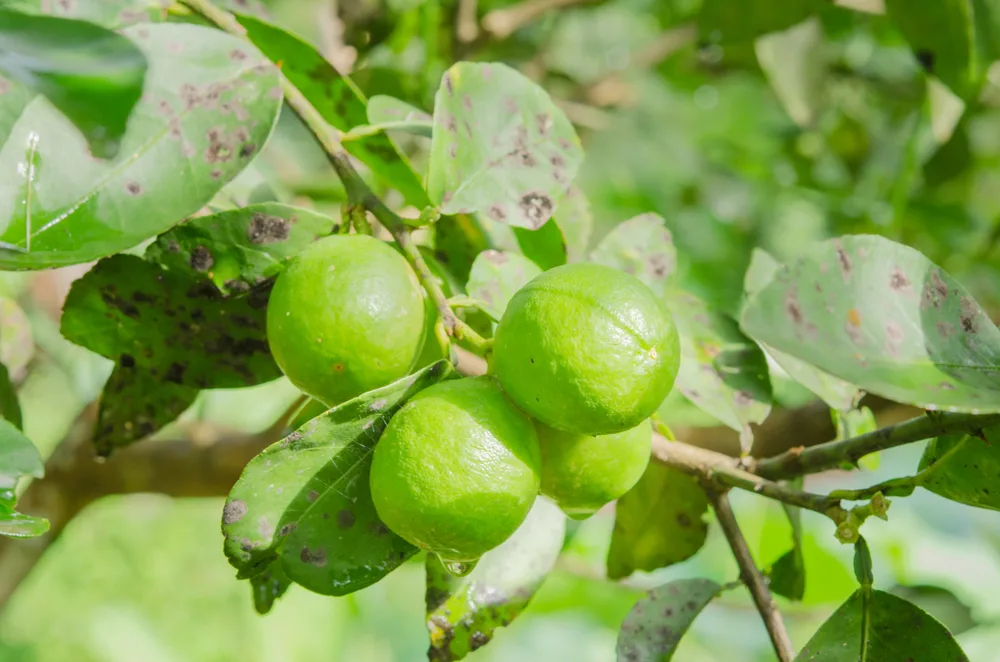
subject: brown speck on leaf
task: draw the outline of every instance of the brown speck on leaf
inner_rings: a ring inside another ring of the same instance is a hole
[[[286,220],[279,217],[258,212],[253,214],[248,230],[248,237],[251,243],[259,245],[272,243],[287,240],[290,233],[290,225]]]
[[[688,528],[692,526],[692,521],[690,517],[685,513],[677,513],[676,520],[678,525],[683,528]]]
[[[551,165],[556,168],[563,168],[565,165],[565,161],[562,156],[557,154],[552,156],[550,160]]]
[[[510,258],[504,253],[494,249],[488,249],[482,253],[484,258],[485,259],[493,264],[500,265],[507,263]]]
[[[852,263],[851,259],[847,254],[843,247],[838,242],[836,245],[836,250],[838,262],[844,282],[849,282],[852,269]]]
[[[955,385],[949,382],[942,381],[939,385],[939,389],[949,391],[957,389]]]
[[[753,401],[753,397],[751,393],[747,391],[743,390],[738,390],[733,394],[734,402],[737,406],[746,406],[750,405]]]
[[[230,525],[236,523],[245,516],[248,510],[246,503],[242,500],[238,499],[234,499],[226,502],[223,511],[223,524]]]
[[[506,111],[512,114],[517,113],[519,109],[516,100],[512,97],[506,97],[503,102],[505,107]]]
[[[942,306],[948,296],[948,285],[942,280],[939,269],[932,269],[930,272],[930,278],[929,282],[925,282],[922,295],[921,308],[924,309],[929,305],[936,309]]]
[[[337,514],[337,522],[340,529],[349,529],[355,524],[355,515],[348,509],[342,509]]]
[[[129,181],[126,185],[126,189],[129,194],[133,196],[139,195],[142,191],[142,187],[138,182],[134,181]]]
[[[853,324],[850,315],[848,320],[844,326],[845,331],[850,339],[855,344],[860,345],[864,344],[864,336],[858,325]]]
[[[167,50],[170,54],[177,55],[183,52],[183,45],[179,42],[169,42],[167,45]]]
[[[954,331],[954,325],[939,320],[936,324],[936,328],[942,339],[947,339]]]
[[[307,495],[307,501],[311,503],[316,501],[319,498],[320,494],[317,490],[311,490]]]
[[[321,548],[317,548],[316,550],[311,550],[305,545],[300,552],[300,560],[304,563],[319,567],[325,567],[327,564],[327,555],[325,550]]]
[[[287,536],[297,528],[297,523],[291,522],[282,526],[279,530],[279,535],[283,537]]]
[[[165,379],[168,381],[179,384],[183,382],[183,378],[186,371],[186,366],[178,362],[174,362],[169,367],[165,375]]]
[[[450,72],[446,72],[443,77],[442,81],[446,91],[450,97],[454,91],[453,82]]]
[[[487,211],[489,218],[497,222],[504,222],[507,217],[506,208],[502,205],[497,203],[490,206]]]
[[[457,154],[457,146],[454,142],[449,146],[448,153],[450,158],[456,158]]]
[[[547,113],[540,113],[535,116],[536,128],[539,134],[543,136],[547,135],[552,125],[552,119]]]
[[[784,303],[785,312],[796,326],[803,324],[804,319],[803,314],[800,307],[796,291],[793,289],[789,289],[786,293]]]
[[[280,86],[273,86],[268,92],[268,97],[275,100],[280,100],[283,96],[282,90]]]
[[[522,197],[519,202],[519,206],[522,212],[532,225],[536,229],[542,226],[548,219],[551,215],[554,209],[554,205],[552,199],[543,193],[537,192],[529,192]]]
[[[0,76],[0,95],[6,94],[8,92],[12,89],[12,84],[6,79]]]
[[[491,639],[483,632],[477,630],[470,635],[470,640],[469,645],[470,651],[474,651],[486,645]]]
[[[890,286],[892,290],[901,293],[908,293],[912,292],[911,284],[905,273],[897,265],[893,270],[890,276]]]
[[[207,163],[221,163],[229,161],[233,155],[233,146],[230,140],[226,138],[224,129],[215,127],[208,130],[206,134],[209,144],[205,151],[204,156]]]
[[[466,110],[472,111],[472,101],[470,96],[466,94],[467,95],[463,95],[462,103]]]
[[[210,173],[210,177],[213,179],[217,179],[221,178],[222,174],[222,170],[218,169],[213,169]]]
[[[183,83],[179,90],[179,95],[184,103],[184,107],[189,110],[200,104],[200,96],[196,87],[190,83]]]
[[[189,262],[190,266],[197,271],[204,272],[208,271],[214,264],[214,257],[208,248],[202,245],[198,245],[192,250]]]
[[[370,533],[376,536],[381,537],[389,534],[389,529],[381,522],[377,521],[371,523],[368,528]]]
[[[899,348],[904,338],[904,333],[902,327],[896,322],[891,320],[885,324],[887,343],[887,349],[890,354],[894,356],[898,354]]]
[[[240,49],[233,49],[229,54],[230,59],[237,62],[245,60],[247,56],[246,52]]]

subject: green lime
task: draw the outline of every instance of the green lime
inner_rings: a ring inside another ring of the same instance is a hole
[[[267,334],[271,351],[280,368],[298,388],[330,405],[339,403],[403,377],[412,369],[423,346],[427,313],[424,294],[413,271],[402,257],[381,241],[367,235],[336,235],[319,240],[300,253],[276,281],[269,300],[267,314]]]
[[[620,497],[635,485],[645,470],[650,458],[652,430],[647,421],[634,428],[610,435],[594,436],[565,432],[540,424],[536,425],[542,456],[541,492],[556,502],[565,513],[576,519],[585,519],[608,503]]]
[[[492,363],[497,377],[510,398],[531,416],[552,427],[571,432],[599,435],[625,431],[638,425],[656,410],[672,387],[678,370],[680,352],[677,332],[669,310],[648,287],[630,275],[605,266],[581,263],[557,267],[536,277],[514,295],[496,329]]]
[[[375,448],[370,475],[371,492],[378,515],[391,530],[414,545],[439,555],[446,562],[473,561],[511,536],[525,519],[538,493],[540,462],[537,434],[531,420],[510,403],[493,377],[478,377],[440,383],[421,391],[394,415]]]

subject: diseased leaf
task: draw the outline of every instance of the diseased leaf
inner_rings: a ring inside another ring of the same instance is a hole
[[[680,579],[653,589],[640,599],[625,618],[618,637],[616,652],[618,662],[668,662],[672,659],[678,645],[696,617],[723,590],[720,585],[708,579]]]
[[[245,41],[208,28],[181,24],[143,25],[127,28],[123,33],[144,53],[149,65],[142,98],[133,110],[116,159],[95,162],[79,132],[41,96],[26,106],[0,150],[0,241],[16,248],[0,250],[0,269],[35,269],[81,263],[128,249],[157,234],[198,210],[251,161],[270,135],[282,100],[277,70]]]
[[[259,575],[277,558],[289,579],[312,591],[327,595],[343,595],[373,584],[418,551],[393,533],[378,519],[370,495],[368,478],[373,448],[392,415],[413,395],[428,386],[448,378],[454,373],[448,361],[440,361],[419,372],[333,408],[310,421],[251,460],[231,492],[223,513],[222,523],[227,557],[243,579]]]
[[[189,274],[196,278],[209,278],[225,295],[244,294],[284,270],[287,262],[314,240],[334,232],[339,226],[337,221],[319,213],[278,203],[262,203],[192,219],[160,236],[146,251],[146,258],[155,261],[173,271]]]
[[[657,214],[648,213],[640,215],[619,224],[601,240],[591,255],[591,261],[621,270],[634,276],[646,284],[658,294],[663,295],[667,290],[667,283],[676,266],[676,252],[671,234],[664,224],[664,219]]]
[[[473,571],[466,577],[460,579],[448,573],[435,555],[427,556],[427,622],[431,643],[428,658],[437,662],[449,662],[462,659],[469,653],[487,644],[498,627],[509,625],[526,607],[557,560],[564,541],[566,517],[555,505],[543,497],[539,497],[525,521],[507,541],[483,556]]]
[[[270,564],[264,572],[250,578],[250,582],[255,609],[259,614],[263,615],[269,612],[277,600],[282,597],[292,583],[283,570],[279,559]]]
[[[785,0],[779,3],[768,0],[704,0],[698,19],[699,31],[703,39],[723,44],[750,40],[768,33],[785,30],[805,20],[822,6],[822,0]]]
[[[125,37],[85,21],[25,14],[0,8],[0,69],[7,77],[41,93],[82,132],[95,156],[108,159],[116,154],[130,113],[141,95],[147,66],[143,53]]]
[[[237,14],[236,18],[247,31],[248,38],[272,61],[281,63],[282,74],[301,91],[328,123],[342,132],[368,123],[366,107],[367,100],[350,78],[339,73],[314,47],[298,37],[274,25],[253,17]],[[400,191],[408,202],[420,209],[430,204],[420,179],[389,137],[382,133],[376,133],[360,139],[344,143],[346,150],[361,161],[386,183]]]
[[[612,537],[607,562],[608,577],[612,579],[624,578],[637,570],[651,571],[678,563],[694,555],[704,544],[707,533],[707,525],[703,519],[708,507],[707,497],[694,478],[654,460],[635,486],[618,500]]]
[[[768,355],[792,378],[826,402],[834,411],[845,411],[853,409],[863,396],[863,392],[853,385],[792,356],[777,350],[763,343],[759,343]],[[754,248],[744,282],[744,292],[747,299],[755,295],[773,280],[781,265],[767,252],[758,248]]]
[[[863,591],[859,590],[852,595],[820,628],[796,657],[794,662],[857,662],[861,657],[862,644],[866,647],[866,659],[873,662],[914,660],[968,662],[968,659],[947,629],[920,608],[895,595],[881,591],[872,591],[869,601],[870,626],[862,628],[863,602]],[[863,631],[868,633],[867,641],[863,640]]]
[[[575,177],[583,156],[579,139],[562,110],[555,105],[543,89],[518,72],[503,64],[459,62],[445,73],[435,99],[434,128],[428,172],[428,192],[432,201],[446,214],[480,212],[495,221],[532,229],[539,228],[550,218]]]
[[[0,363],[0,417],[8,421],[18,428],[22,429],[22,415],[16,390],[11,380],[6,366]]]
[[[773,90],[792,120],[799,126],[808,126],[812,124],[823,107],[827,61],[827,51],[822,24],[818,18],[814,16],[781,32],[775,32],[758,38],[755,43],[757,58],[768,79]]]
[[[124,447],[149,436],[174,420],[193,403],[198,393],[197,389],[166,381],[136,367],[134,361],[122,361],[116,365],[105,386],[101,396],[98,417],[93,440],[93,445],[98,456],[109,457],[115,449]]]
[[[594,224],[589,201],[580,189],[575,186],[571,186],[568,192],[560,201],[552,218],[560,229],[565,242],[567,263],[585,260]]]
[[[266,310],[262,302],[253,297],[226,299],[210,284],[167,270],[131,255],[121,254],[102,260],[82,278],[74,283],[64,305],[61,330],[66,339],[122,364],[129,364],[147,373],[150,379],[199,388],[232,388],[259,384],[279,377],[281,373],[271,356],[266,340]]]
[[[526,257],[544,270],[565,264],[567,260],[567,254],[566,239],[554,216],[536,230],[517,227],[513,228],[513,232],[519,247]]]
[[[981,430],[982,437],[973,434],[945,435],[932,440],[926,447],[918,466],[922,470],[934,465],[934,470],[919,484],[924,488],[943,497],[966,505],[1000,511],[1000,487],[996,481],[1000,473],[1000,425]]]
[[[368,100],[367,109],[367,118],[370,126],[403,131],[430,138],[432,134],[432,115],[404,101],[385,95],[375,95]]]
[[[496,251],[491,249],[483,252],[476,259],[471,270],[466,290],[470,296],[485,303],[494,319],[499,319],[514,294],[542,271],[535,263],[517,253]]]
[[[117,0],[110,2],[103,0],[81,0],[54,2],[47,0],[3,0],[6,8],[26,13],[84,20],[111,29],[119,29],[137,23],[154,22],[165,19],[165,12],[161,4],[155,0]]]
[[[738,323],[727,315],[711,309],[702,301],[692,295],[679,291],[673,291],[666,297],[681,338],[681,364],[675,386],[687,399],[728,426],[739,432],[743,449],[748,451],[753,438],[749,423],[761,423],[768,415],[771,409],[772,391],[766,359],[762,350],[740,331]]]
[[[774,280],[749,301],[744,310],[742,324],[747,333],[767,344],[877,395],[924,408],[957,411],[1000,411],[1000,331],[961,285],[916,250],[877,236],[858,235],[822,242],[805,250],[802,259],[778,273]]]

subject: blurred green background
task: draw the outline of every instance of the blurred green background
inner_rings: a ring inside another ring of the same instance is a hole
[[[595,224],[591,244],[618,222],[648,210],[664,216],[680,251],[680,276],[686,288],[730,312],[736,311],[751,250],[760,246],[785,261],[808,242],[845,233],[877,233],[914,246],[956,276],[997,320],[1000,315],[1000,72],[994,64],[980,98],[963,104],[925,75],[910,48],[878,10],[878,0],[846,1],[867,13],[824,2],[819,14],[769,42],[695,27],[700,0],[615,0],[581,3],[539,15],[506,38],[490,37],[482,28],[518,3],[496,0],[472,2],[481,35],[469,44],[456,39],[460,3],[441,0],[278,0],[253,7],[317,45],[337,66],[353,68],[366,92],[395,94],[429,110],[439,77],[457,58],[505,60],[543,84],[564,107],[584,140],[587,158],[577,183],[590,201]],[[428,643],[423,621],[423,564],[419,557],[377,585],[345,598],[327,598],[293,587],[266,618],[254,613],[247,584],[237,581],[223,554],[219,524],[223,499],[173,500],[158,494],[105,498],[73,520],[0,614],[0,659],[4,662],[311,662],[315,660],[402,661],[423,659]],[[974,662],[1000,661],[1000,523],[995,515],[921,493],[894,502],[889,523],[873,522],[864,528],[874,554],[877,587],[904,592],[950,626]],[[617,628],[642,591],[677,576],[706,576],[725,583],[737,578],[736,566],[718,530],[695,558],[670,569],[612,584],[603,578],[613,516],[604,512],[578,526],[555,572],[521,618],[468,659],[478,661],[538,660],[584,662],[613,660]],[[28,435],[48,454],[84,408],[98,396],[111,363],[69,344],[58,335],[58,305],[68,283],[81,272],[73,269],[42,275],[4,274],[5,296],[20,303],[31,323],[5,308],[0,349],[12,355],[34,345],[32,361],[17,374]],[[324,158],[294,117],[285,112],[269,147],[224,194],[243,202],[267,186],[279,199],[336,213],[343,194]],[[853,589],[852,550],[836,542],[829,522],[805,513],[806,599],[799,605],[780,600],[797,648]],[[699,617],[675,658],[681,662],[774,660],[758,615],[741,589],[715,602]],[[203,421],[249,433],[266,428],[297,394],[282,381],[253,389],[203,393],[182,422]],[[787,550],[791,533],[779,506],[739,493],[733,503],[758,562],[766,566]],[[919,445],[884,453],[876,469],[810,477],[811,491],[866,485],[913,471],[921,450]],[[779,382],[778,392],[787,408],[806,404],[800,389]],[[498,246],[512,241],[501,227],[487,227]],[[426,143],[407,139],[418,164]]]

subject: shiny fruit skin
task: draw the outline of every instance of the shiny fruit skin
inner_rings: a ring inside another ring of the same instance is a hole
[[[585,519],[610,502],[622,496],[638,482],[649,462],[653,430],[647,420],[633,429],[608,435],[595,436],[563,432],[540,423],[536,425],[542,456],[541,493],[556,502],[567,515],[576,519]]]
[[[416,546],[439,555],[446,562],[473,561],[511,536],[527,516],[539,489],[540,453],[534,424],[507,399],[493,377],[476,377],[444,382],[421,391],[394,415],[375,448],[370,475],[370,489],[379,518],[395,533]]]
[[[280,368],[298,388],[329,405],[337,404],[401,378],[410,372],[423,346],[427,315],[425,295],[413,271],[403,258],[383,242],[367,235],[336,235],[319,240],[300,253],[277,279],[270,295],[267,313],[267,332],[270,349]]]
[[[579,263],[557,267],[536,277],[513,296],[496,330],[492,362],[498,379],[515,404],[542,423],[564,431],[598,435],[625,431],[638,425],[656,410],[672,387],[679,367],[680,353],[678,334],[669,310],[646,285],[626,273],[597,264]]]

